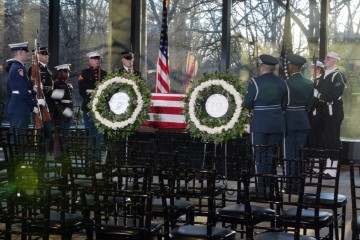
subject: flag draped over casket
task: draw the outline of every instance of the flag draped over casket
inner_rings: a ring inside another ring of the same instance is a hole
[[[157,128],[178,128],[176,129],[186,128],[187,124],[185,122],[185,117],[183,113],[185,94],[163,94],[153,93],[151,101],[152,101],[152,105],[149,112],[150,119],[145,123],[142,124],[145,126],[149,126]]]

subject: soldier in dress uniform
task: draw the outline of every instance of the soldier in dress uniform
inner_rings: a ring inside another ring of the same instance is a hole
[[[54,78],[53,74],[48,65],[49,59],[50,54],[47,47],[39,47],[37,55],[39,66],[40,75],[41,89],[45,98],[46,103],[52,120],[43,122],[44,130],[44,140],[46,152],[49,152],[50,144],[52,140],[52,133],[54,126],[53,113],[54,115],[54,104],[53,100],[51,96],[53,89],[54,82]],[[38,87],[32,80],[33,89],[38,92]],[[28,71],[29,78],[31,78],[32,66],[31,66]]]
[[[134,53],[130,51],[125,51],[121,53],[122,57],[121,62],[122,60],[122,66],[119,70],[119,74],[120,73],[124,72],[133,73],[139,77],[142,78],[141,73],[139,70],[133,68],[134,57]]]
[[[89,59],[90,66],[82,71],[78,79],[79,93],[83,100],[81,108],[83,112],[85,128],[88,128],[91,136],[96,136],[96,143],[99,147],[103,140],[103,135],[99,133],[93,122],[90,118],[89,113],[90,109],[87,106],[91,99],[91,94],[94,90],[97,84],[106,77],[107,74],[108,73],[101,68],[101,56],[99,52],[95,51],[94,52],[90,52],[86,55]]]
[[[313,97],[314,88],[311,80],[307,79],[302,75],[301,70],[303,66],[307,61],[304,57],[295,54],[291,54],[288,56],[289,64],[288,68],[289,70],[290,78],[286,81],[288,88],[288,101],[285,113],[286,131],[283,148],[284,152],[283,156],[287,159],[293,159],[297,158],[297,154],[296,154],[298,147],[303,147],[305,146],[310,127],[308,113],[310,110]]]
[[[322,133],[318,130],[321,128],[322,123],[318,113],[318,102],[319,102],[317,98],[313,98],[311,105],[311,111],[309,112],[309,116],[310,126],[311,126],[308,138],[308,142],[307,145],[312,148],[320,148],[320,144],[321,140],[320,138]],[[321,75],[325,74],[324,73],[324,64],[320,61],[316,61],[316,67],[314,63],[312,63],[310,67],[310,75],[311,79],[313,82],[314,89],[317,89]]]
[[[32,87],[27,75],[27,71],[24,64],[28,57],[28,42],[21,43],[8,44],[13,54],[13,60],[9,70],[7,85],[8,97],[7,116],[8,116],[11,128],[27,128],[29,124],[29,119],[31,111],[38,111],[37,104],[41,105],[45,105],[45,101],[41,98],[38,102],[33,94]]]
[[[340,56],[336,53],[328,52],[324,61],[325,73],[320,78],[317,88],[314,91],[314,96],[320,101],[317,110],[317,114],[319,114],[320,121],[322,122],[320,132],[321,130],[321,137],[320,148],[327,149],[338,149],[341,147],[340,134],[340,127],[344,116],[342,95],[347,82],[346,78],[338,69],[337,65],[340,60]]]
[[[73,86],[69,79],[70,68],[71,64],[63,64],[55,67],[57,70],[57,79],[54,83],[54,88],[51,97],[54,101],[54,116],[56,127],[56,131],[59,129],[61,130],[63,134],[66,134],[67,130],[70,129],[73,112]],[[58,138],[58,132],[56,132],[55,137],[54,152],[54,157],[56,158],[61,155],[60,149]]]
[[[310,110],[313,97],[313,90],[314,92],[313,82],[302,75],[301,70],[303,66],[307,61],[304,57],[294,54],[290,54],[288,57],[289,63],[288,68],[290,76],[286,83],[288,87],[288,101],[285,113],[286,131],[283,144],[283,157],[287,159],[294,159],[298,158],[298,148],[305,146],[310,128],[308,113]],[[298,172],[296,165],[286,161],[286,174],[295,176]],[[292,186],[285,186],[294,193],[298,193],[298,185],[292,184]]]
[[[253,112],[252,120],[250,125],[251,141],[252,145],[272,145],[279,144],[282,136],[285,130],[285,120],[283,111],[285,110],[287,103],[287,87],[285,81],[284,81],[274,74],[275,68],[279,61],[272,56],[264,54],[259,56],[259,76],[251,79],[244,100],[244,106]],[[256,172],[271,172],[271,154],[266,155],[266,157],[262,154],[255,152],[257,164]],[[270,148],[267,150],[271,151],[274,150]]]

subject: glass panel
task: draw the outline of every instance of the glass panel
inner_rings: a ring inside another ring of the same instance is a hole
[[[341,56],[341,59],[339,68],[345,75],[347,79],[347,87],[344,91],[343,100],[344,98],[344,120],[341,127],[341,136],[345,139],[360,139],[360,129],[358,125],[360,114],[360,63],[359,59],[360,51],[360,44],[359,40],[360,34],[360,1],[345,1],[335,0],[330,2],[329,29],[329,50],[336,52]]]
[[[191,0],[175,0],[169,2],[168,19],[169,62],[170,69],[171,93],[184,93],[184,84],[193,77],[202,75],[206,72],[214,72],[219,70],[220,66],[221,42],[221,21],[222,5],[216,0],[201,1]],[[162,0],[148,0],[148,6],[147,13],[148,17],[147,24],[147,58],[148,80],[153,92],[154,90],[156,75],[156,67],[159,49],[159,45],[162,13]],[[196,64],[198,67],[198,72],[196,75]],[[193,70],[191,67],[194,62]]]
[[[7,102],[7,96],[6,86],[7,78],[7,74],[5,70],[6,64],[6,60],[12,58],[12,54],[7,44],[19,42],[29,42],[29,50],[34,49],[34,41],[38,29],[40,34],[37,40],[41,43],[47,39],[47,29],[45,32],[44,26],[48,26],[47,17],[47,7],[41,0],[6,0],[4,1],[0,1],[0,46],[3,51],[0,51],[0,60],[1,58],[0,67],[0,102]],[[31,54],[29,53],[29,58],[25,63],[28,68],[31,64]]]
[[[60,2],[60,41],[59,64],[69,63],[72,64],[70,78],[74,87],[74,105],[81,105],[82,100],[78,93],[78,87],[77,80],[82,70],[90,65],[86,55],[88,52],[97,50],[101,53],[103,58],[102,63],[102,68],[107,70],[108,54],[109,22],[109,1],[105,0],[99,0],[83,1],[79,0],[73,1],[64,1],[66,0]]]

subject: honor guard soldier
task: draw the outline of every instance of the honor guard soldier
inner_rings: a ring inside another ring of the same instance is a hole
[[[311,128],[309,133],[307,146],[313,148],[320,148],[321,136],[322,133],[318,130],[322,128],[321,127],[322,123],[318,113],[318,107],[319,101],[317,98],[313,98],[311,105],[311,110],[309,113],[309,119]],[[325,72],[324,68],[324,64],[320,61],[316,61],[316,64],[312,62],[310,68],[310,75],[311,79],[313,82],[314,89],[317,89],[318,87],[319,82],[320,78],[324,73]]]
[[[245,96],[243,105],[254,113],[250,126],[251,140],[252,145],[275,145],[280,143],[280,140],[285,130],[285,120],[283,111],[285,110],[287,103],[287,87],[284,81],[274,74],[275,67],[279,62],[277,59],[269,55],[264,54],[259,56],[259,76],[251,79]],[[257,165],[257,172],[271,172],[272,154],[263,154],[255,152]],[[271,151],[274,150],[270,148],[267,150]]]
[[[119,73],[125,72],[130,73],[132,73],[136,75],[142,79],[141,72],[136,69],[133,68],[134,57],[134,53],[130,51],[125,51],[121,53],[122,57],[121,62],[122,60],[122,66],[119,70]]]
[[[347,82],[346,78],[338,69],[337,65],[340,60],[340,56],[336,53],[328,52],[324,61],[325,73],[320,78],[317,88],[314,91],[314,96],[320,101],[317,110],[321,123],[321,137],[320,148],[327,149],[338,149],[341,147],[340,134],[340,127],[344,117],[343,104],[342,95]]]
[[[103,80],[108,73],[101,68],[101,56],[99,52],[95,51],[87,54],[89,61],[90,66],[87,68],[82,70],[81,74],[78,79],[79,93],[83,100],[81,108],[83,112],[85,128],[88,128],[91,136],[96,136],[96,143],[99,147],[103,139],[103,135],[99,133],[93,122],[90,118],[89,113],[90,109],[87,106],[91,99],[91,94],[94,90],[97,84]]]
[[[58,136],[58,132],[59,128],[64,135],[70,129],[73,112],[73,86],[69,79],[70,68],[71,64],[63,64],[55,67],[57,71],[57,78],[54,84],[54,88],[51,97],[54,101],[54,116],[56,127],[56,131],[54,149],[54,157],[56,158],[61,155],[59,145]]]
[[[48,65],[49,59],[50,54],[47,47],[39,47],[37,56],[39,64],[40,78],[41,85],[40,87],[43,93],[49,113],[51,117],[51,120],[43,122],[44,130],[44,139],[46,151],[47,153],[49,150],[50,143],[52,140],[52,133],[54,126],[53,114],[54,112],[54,104],[53,100],[51,96],[53,89],[54,82],[54,78],[53,74]],[[37,92],[39,88],[32,79],[33,89]],[[31,78],[32,68],[31,66],[28,71],[29,78]]]
[[[27,128],[29,124],[30,114],[32,111],[36,111],[37,107],[37,104],[46,105],[44,100],[38,102],[35,97],[32,91],[32,87],[27,75],[27,71],[24,64],[28,57],[28,42],[19,43],[9,44],[11,50],[14,58],[10,67],[9,72],[7,84],[8,97],[9,97],[8,101],[7,112],[11,128]]]
[[[302,75],[301,70],[303,66],[307,61],[304,57],[294,54],[288,55],[289,65],[288,66],[290,77],[286,82],[288,89],[288,100],[287,107],[285,112],[286,132],[284,140],[284,158],[289,159],[294,159],[298,157],[296,154],[298,148],[305,146],[310,127],[308,113],[310,110],[313,97],[314,88],[311,80],[307,79]]]

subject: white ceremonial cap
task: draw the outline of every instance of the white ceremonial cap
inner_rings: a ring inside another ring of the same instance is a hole
[[[100,57],[100,53],[97,51],[92,51],[94,52],[90,52],[85,55],[89,58]]]
[[[24,50],[24,51],[28,52],[28,42],[24,42],[20,43],[16,43],[10,44],[8,45],[12,51],[20,50]]]
[[[320,61],[316,61],[316,66],[319,67],[324,68],[324,64]],[[314,64],[312,61],[311,65],[314,66]]]
[[[337,53],[333,52],[328,52],[327,55],[327,57],[329,57],[333,58],[337,60],[340,60],[341,59],[339,55]]]
[[[64,64],[60,65],[54,67],[58,70],[56,71],[62,70],[66,70],[70,71],[70,68],[71,64]]]

